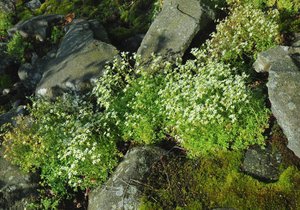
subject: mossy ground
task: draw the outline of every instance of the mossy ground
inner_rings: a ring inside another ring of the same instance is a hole
[[[255,179],[241,172],[240,167],[242,160],[242,153],[229,151],[225,152],[221,151],[209,157],[205,156],[192,160],[182,156],[171,156],[162,160],[154,166],[146,184],[145,193],[141,209],[210,209],[220,207],[228,207],[238,209],[264,209],[268,210],[287,209],[300,209],[300,171],[290,162],[283,164],[281,168],[282,172],[278,182],[270,183],[265,183]]]
[[[209,209],[221,207],[225,207],[237,209],[259,209],[266,210],[289,209],[300,209],[300,161],[287,147],[287,140],[275,119],[271,117],[270,122],[271,126],[269,131],[268,140],[272,146],[273,150],[277,150],[281,153],[283,161],[280,167],[281,174],[278,182],[266,183],[253,178],[243,173],[240,169],[243,158],[243,152],[221,151],[211,156],[204,156],[197,159],[187,159],[185,155],[180,152],[162,159],[158,163],[154,165],[145,185],[145,195],[142,200],[143,204],[140,209],[142,210],[153,209]]]

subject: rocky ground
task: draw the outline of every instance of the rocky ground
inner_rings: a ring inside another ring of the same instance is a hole
[[[146,64],[151,62],[151,53],[158,53],[170,61],[183,57],[194,42],[203,42],[200,35],[214,28],[214,21],[217,17],[214,10],[197,0],[192,0],[188,2],[177,0],[165,0],[161,11],[152,23],[148,31],[144,34],[138,33],[128,39],[119,41],[120,45],[114,46],[104,26],[97,19],[75,18],[69,19],[69,16],[53,14],[49,15],[40,15],[18,23],[8,30],[9,37],[18,32],[22,37],[37,40],[40,49],[28,51],[24,62],[19,62],[7,55],[5,49],[8,41],[5,37],[0,39],[0,76],[10,78],[10,84],[0,90],[0,118],[1,132],[6,123],[15,123],[14,117],[28,114],[25,107],[28,103],[27,96],[40,95],[52,99],[66,91],[85,92],[90,91],[94,80],[103,74],[104,65],[118,56],[121,50],[135,52],[142,57],[142,61]],[[299,34],[295,34],[293,42],[288,46],[277,46],[259,54],[254,65],[255,70],[268,78],[266,86],[273,116],[270,122],[270,131],[266,132],[270,140],[266,148],[262,149],[258,146],[254,146],[245,151],[241,165],[241,171],[246,174],[266,183],[278,181],[281,171],[280,167],[284,161],[299,168],[300,164],[300,96],[299,92],[300,84],[300,49]],[[127,147],[123,146],[127,152],[122,162],[118,166],[105,184],[89,192],[82,192],[71,208],[86,209],[137,209],[140,204],[144,185],[143,183],[153,165],[169,155],[174,145],[168,145],[160,147],[150,146],[132,147],[128,152]],[[3,158],[1,151],[0,164],[0,209],[24,209],[28,202],[38,194],[38,178],[31,174],[24,174],[15,166]],[[49,44],[47,40],[51,38],[51,31],[55,26],[63,28],[63,34],[58,44]],[[7,12],[15,12],[15,2],[11,0],[0,1],[0,9]],[[36,9],[42,5],[41,1],[27,1],[28,7]],[[272,126],[279,124],[278,132],[271,131]],[[178,150],[175,154],[183,154]],[[67,200],[64,205],[69,205]]]

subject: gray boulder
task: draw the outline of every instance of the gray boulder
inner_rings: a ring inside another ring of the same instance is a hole
[[[56,51],[54,48],[52,51],[48,52],[45,56],[41,58],[37,57],[37,55],[31,57],[33,58],[31,62],[32,63],[28,63],[22,64],[18,70],[18,74],[19,78],[24,86],[28,91],[33,92],[34,92],[37,85],[40,81],[44,72],[46,71],[45,66],[53,59],[55,59],[56,55]]]
[[[254,66],[257,72],[262,72],[266,71],[269,72],[269,77],[267,85],[272,111],[284,133],[288,139],[288,148],[294,152],[296,156],[300,157],[300,96],[299,92],[300,88],[300,48],[298,47],[277,46],[277,47],[268,50],[259,54]]]
[[[100,33],[101,26],[96,24],[98,22],[81,20],[75,20],[73,23],[66,27],[66,33],[62,40],[54,58],[49,60],[45,65],[40,67],[44,73],[41,80],[38,84],[36,90],[36,94],[52,98],[67,90],[78,91],[82,91],[90,87],[91,81],[100,76],[106,63],[114,58],[119,53],[114,46],[98,40],[108,41],[108,39],[105,31]]]
[[[15,12],[16,8],[15,6],[16,2],[16,0],[1,0],[0,3],[0,11],[2,11],[6,13],[11,13]]]
[[[26,3],[25,4],[26,7],[32,10],[35,10],[41,7],[41,3],[40,0],[32,0]]]
[[[111,45],[94,38],[95,34],[89,21],[74,21],[74,23],[67,27],[66,32],[57,51],[55,58],[50,60],[47,64],[43,66],[44,74],[36,89],[36,94],[52,98],[67,90],[78,91],[83,91],[89,88],[92,81],[103,73],[103,69],[107,62],[112,60],[118,53],[117,49]],[[107,40],[106,32],[103,32],[102,37],[103,40]],[[100,37],[100,33],[98,30],[98,38]]]
[[[32,175],[21,172],[19,168],[10,164],[10,163],[3,158],[3,149],[0,148],[0,210],[5,210],[9,209],[20,210],[26,209],[26,205],[31,201],[32,201],[33,197],[37,196],[37,189],[38,183],[36,178]]]
[[[242,170],[246,173],[256,178],[260,179],[264,181],[277,181],[279,178],[280,174],[279,167],[282,161],[282,159],[281,154],[275,151],[272,151],[272,147],[268,146],[264,149],[262,149],[258,146],[253,146],[255,147],[250,148],[246,151],[242,167]]]
[[[28,37],[37,39],[40,41],[44,41],[50,36],[51,28],[53,25],[57,25],[60,21],[63,21],[64,17],[63,15],[41,15],[32,18],[23,22],[21,22],[17,24],[12,28],[8,30],[9,35],[12,36],[17,32],[19,32],[22,37],[27,38],[29,38]]]
[[[300,47],[300,33],[295,33],[295,35],[292,46],[295,47]]]
[[[21,115],[24,115],[25,111],[25,106],[18,106],[13,108],[8,112],[0,115],[0,133],[1,131],[1,126],[7,123],[11,123],[13,124],[15,123],[14,118]]]
[[[214,11],[210,9],[199,0],[165,0],[162,10],[151,25],[136,54],[141,55],[143,60],[148,61],[152,53],[161,55],[168,58],[181,57],[190,45],[194,37],[200,30],[204,30],[208,23],[212,22],[215,17]]]
[[[140,147],[134,148],[127,153],[123,160],[117,168],[111,177],[104,186],[97,188],[90,193],[89,198],[89,203],[88,210],[112,210],[116,209],[133,210],[138,209],[140,204],[141,192],[146,174],[149,170],[151,166],[163,156],[167,153],[160,148],[147,146],[145,147]]]

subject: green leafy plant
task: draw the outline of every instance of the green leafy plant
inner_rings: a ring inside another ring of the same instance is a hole
[[[228,17],[223,20],[217,25],[216,32],[212,33],[210,41],[209,39],[203,48],[204,54],[214,59],[227,63],[235,64],[243,62],[245,58],[252,61],[256,58],[257,54],[277,44],[279,40],[278,14],[278,10],[273,10],[266,13],[250,4],[245,4],[243,5],[236,5],[232,7]]]
[[[263,100],[252,92],[245,83],[246,74],[238,75],[236,70],[225,64],[209,60],[202,62],[203,52],[195,49],[193,53],[196,59],[183,64],[179,62],[172,66],[170,62],[162,62],[162,57],[153,57],[151,64],[147,67],[140,65],[139,58],[134,68],[130,65],[130,61],[126,60],[127,55],[123,53],[123,59],[116,59],[112,66],[107,66],[104,74],[98,81],[93,91],[98,100],[98,104],[106,109],[104,113],[114,120],[124,140],[132,140],[139,143],[154,143],[159,141],[167,134],[171,134],[188,151],[190,156],[197,156],[204,153],[209,153],[225,149],[233,149],[240,150],[254,144],[264,145],[264,138],[262,134],[268,123],[269,112],[264,106]]]
[[[29,42],[28,44],[19,33],[15,33],[10,41],[8,42],[7,47],[7,51],[9,55],[19,61],[23,62],[25,61],[25,57],[24,56],[26,48],[30,47],[29,46]]]
[[[162,104],[160,102],[159,89],[163,87],[164,83],[164,74],[151,74],[141,65],[139,57],[131,57],[126,53],[122,53],[122,59],[116,58],[111,66],[110,65],[106,66],[106,70],[103,76],[97,81],[93,91],[98,100],[98,104],[107,110],[104,112],[109,118],[114,119],[121,136],[127,141],[132,140],[139,143],[150,143],[159,142],[164,136],[164,112]],[[170,62],[169,65],[160,66],[163,57],[153,57],[154,62],[146,68],[153,73],[161,70],[161,67],[166,68],[171,68]],[[135,67],[131,64],[135,61]]]
[[[17,123],[17,127],[6,133],[4,137],[5,157],[13,163],[18,165],[25,171],[32,171],[41,170],[41,186],[50,187],[52,195],[56,200],[70,195],[68,189],[76,190],[80,189],[83,190],[103,182],[117,162],[117,152],[114,136],[105,136],[107,128],[100,112],[95,112],[92,105],[78,96],[72,96],[67,94],[59,98],[55,102],[51,102],[41,99],[34,99],[32,107],[29,108],[30,116],[18,119]]]
[[[264,10],[271,10],[275,8],[279,11],[279,17],[278,22],[280,30],[283,33],[290,33],[299,32],[300,28],[299,11],[300,13],[300,2],[297,0],[227,0],[228,3],[232,6],[240,5],[242,6],[251,4],[252,5],[259,9]]]
[[[57,27],[59,26],[54,26],[52,29],[51,34],[51,38],[50,36],[51,42],[51,43],[56,44],[59,42],[62,37],[63,37],[64,33],[62,29],[63,28]]]
[[[246,148],[250,145],[255,144],[263,145],[265,139],[262,133],[268,126],[269,111],[265,108],[263,99],[246,86],[247,75],[243,74],[239,75],[237,69],[232,68],[228,65],[222,63],[218,63],[213,60],[207,60],[204,64],[200,61],[204,55],[200,51],[194,50],[193,53],[196,58],[194,61],[188,61],[185,65],[181,65],[166,76],[166,87],[160,91],[161,102],[165,108],[168,121],[168,126],[178,141],[188,150],[190,155],[197,156],[204,152],[214,152],[224,149],[233,149],[238,150]]]

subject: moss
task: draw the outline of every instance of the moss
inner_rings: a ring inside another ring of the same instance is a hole
[[[0,38],[7,35],[7,29],[9,29],[11,27],[12,23],[12,18],[10,14],[5,13],[0,10]]]
[[[145,198],[147,201],[143,204],[153,209],[202,209],[221,207],[230,207],[238,209],[300,209],[300,172],[297,168],[290,166],[285,169],[276,183],[264,183],[240,172],[239,167],[242,157],[241,153],[233,152],[221,152],[210,157],[204,156],[196,160],[172,157],[166,160],[162,160],[160,164],[156,165],[156,170],[150,174],[149,183],[154,188],[149,188],[145,190]]]
[[[11,76],[9,76],[5,74],[4,75],[0,75],[0,89],[8,88],[12,85],[12,81],[10,77]]]
[[[46,0],[38,10],[38,13],[41,14],[63,14],[65,15],[71,12],[75,12],[75,7],[74,7],[79,0],[72,1],[66,0],[59,1],[55,0]]]
[[[137,33],[145,33],[150,25],[152,21],[154,16],[160,8],[161,4],[157,4],[161,1],[159,0],[149,0],[127,1],[129,0],[121,1],[117,0],[117,1],[106,0],[102,1],[95,1],[89,0],[85,1],[79,0],[72,1],[66,0],[59,1],[53,0],[48,0],[43,3],[41,7],[37,12],[39,14],[62,14],[75,13],[76,17],[80,17],[95,18],[101,22],[107,27],[111,37],[115,40],[120,40],[131,36]]]
[[[24,21],[29,19],[35,15],[36,15],[35,12],[32,11],[25,6],[25,1],[23,0],[18,0],[16,4],[16,17],[15,17],[17,21]]]

